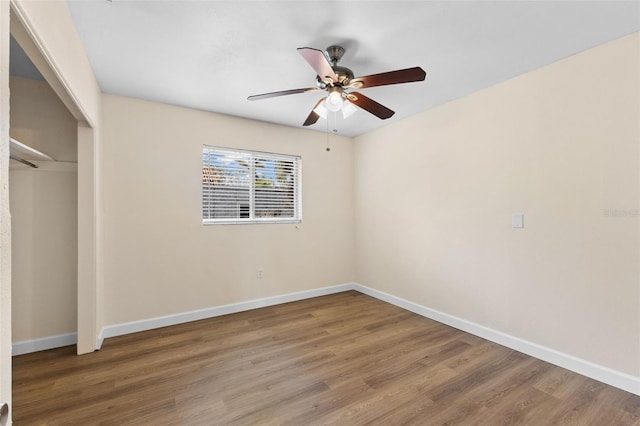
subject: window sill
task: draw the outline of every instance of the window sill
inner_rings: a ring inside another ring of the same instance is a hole
[[[246,220],[230,219],[228,220],[203,220],[202,223],[204,225],[244,225],[267,224],[297,224],[303,221],[300,219],[276,219]]]

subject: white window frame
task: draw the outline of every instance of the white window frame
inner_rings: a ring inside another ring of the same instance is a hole
[[[202,158],[201,216],[203,225],[232,224],[254,224],[277,223],[302,223],[302,158],[299,156],[222,147],[203,145]],[[231,158],[243,156],[249,158],[249,183],[248,187],[249,195],[249,217],[245,218],[237,217],[219,217],[215,218],[207,217],[205,206],[205,191],[216,186],[206,182],[205,175],[205,167],[213,167],[207,159],[207,154],[216,154],[227,155]],[[292,185],[294,200],[293,204],[294,216],[280,217],[255,217],[256,203],[256,176],[255,169],[256,159],[263,160],[284,160],[293,164],[294,181]]]

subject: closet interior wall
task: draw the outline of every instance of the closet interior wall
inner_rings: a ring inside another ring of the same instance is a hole
[[[10,80],[10,137],[53,157],[57,161],[38,161],[36,169],[11,160],[9,175],[10,205],[12,217],[12,340],[14,344],[45,338],[76,333],[77,325],[77,122],[49,85],[44,81],[12,76]]]

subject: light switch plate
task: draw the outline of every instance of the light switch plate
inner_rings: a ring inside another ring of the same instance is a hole
[[[524,226],[523,213],[513,213],[512,216],[512,228],[524,228]]]

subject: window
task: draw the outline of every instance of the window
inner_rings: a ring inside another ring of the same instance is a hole
[[[202,217],[205,224],[269,223],[278,222],[301,222],[301,157],[294,156],[203,146],[202,184]]]

